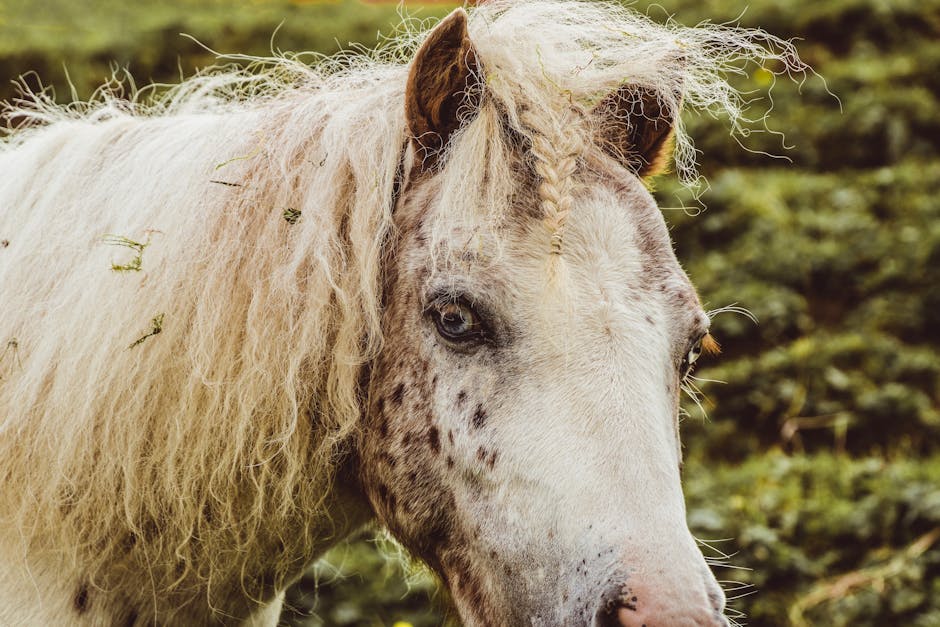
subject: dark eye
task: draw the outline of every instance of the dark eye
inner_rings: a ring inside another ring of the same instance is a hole
[[[437,331],[441,337],[451,343],[466,345],[482,343],[487,337],[486,331],[481,319],[472,306],[462,298],[454,299],[439,300],[430,306],[429,313],[434,321]]]
[[[690,348],[683,358],[680,365],[680,379],[684,379],[688,377],[693,367],[695,362],[701,353],[701,340],[699,340]]]
[[[696,362],[703,352],[711,354],[716,354],[721,351],[718,344],[710,334],[706,333],[691,345],[682,360],[680,367],[680,378],[685,379],[691,372]]]

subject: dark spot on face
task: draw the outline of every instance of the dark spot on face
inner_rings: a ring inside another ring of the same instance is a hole
[[[472,418],[472,423],[474,428],[481,428],[486,422],[487,418],[487,414],[482,405],[478,405],[478,406]]]
[[[5,240],[0,241],[0,247],[4,248],[8,247],[10,243],[9,240],[3,239]]]
[[[460,391],[457,396],[457,402],[458,406],[462,405],[465,401],[468,394],[464,391]]]
[[[438,375],[434,375],[432,379],[432,386],[436,386],[438,381]]]
[[[479,461],[484,461],[487,455],[487,452],[482,446],[478,448],[476,456]]]
[[[488,467],[493,470],[496,460],[497,456],[497,452],[494,451],[490,456],[487,462]]]
[[[87,584],[83,583],[79,585],[74,598],[73,601],[75,611],[79,614],[85,613],[89,608],[90,603],[89,596],[89,592]]]
[[[448,441],[451,446],[453,446],[455,441],[454,439],[454,435],[452,430],[448,430]]]
[[[397,405],[401,405],[404,396],[405,388],[404,383],[399,383],[393,392],[390,398],[391,402]]]
[[[646,315],[645,318],[646,322],[650,324],[651,325],[655,325],[655,323],[652,317],[648,315]]]
[[[429,429],[428,435],[428,439],[432,450],[435,454],[439,453],[441,448],[440,443],[439,431],[437,427],[433,426]]]
[[[388,419],[383,415],[380,420],[379,429],[380,433],[383,438],[387,437],[388,433]]]
[[[448,468],[453,468],[454,464],[454,460],[451,456],[447,456],[446,461]]]

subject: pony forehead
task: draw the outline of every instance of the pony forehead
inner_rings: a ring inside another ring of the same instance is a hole
[[[559,278],[553,259],[563,258],[572,263],[592,262],[598,255],[612,254],[617,258],[631,254],[625,247],[647,254],[653,247],[672,255],[670,241],[661,212],[643,182],[608,159],[604,162],[582,164],[570,178],[569,198],[572,215],[565,226],[562,253],[555,255],[553,236],[555,232],[545,217],[538,181],[529,181],[527,177],[509,177],[508,187],[502,188],[486,179],[486,173],[469,169],[470,176],[477,175],[474,189],[467,188],[468,169],[462,166],[425,180],[403,197],[404,204],[397,221],[405,234],[410,233],[418,245],[414,250],[416,263],[447,275],[467,273],[490,281],[491,272],[508,264],[514,268],[519,257],[537,259],[542,273]]]

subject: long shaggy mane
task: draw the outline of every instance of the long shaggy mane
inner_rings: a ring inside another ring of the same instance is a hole
[[[141,94],[123,98],[106,89],[91,102],[59,106],[37,93],[7,108],[17,127],[0,144],[0,441],[0,520],[33,545],[57,550],[106,586],[118,563],[149,568],[156,591],[197,584],[204,589],[240,582],[262,571],[279,583],[302,566],[318,538],[328,535],[327,493],[338,462],[355,444],[362,408],[360,373],[381,347],[382,275],[386,239],[392,231],[393,189],[407,133],[403,102],[408,60],[427,32],[425,25],[406,22],[401,32],[374,51],[331,57],[246,59],[202,73],[159,95]],[[779,73],[804,69],[791,45],[761,32],[711,25],[690,28],[659,24],[616,4],[563,0],[490,1],[470,10],[470,33],[485,75],[484,99],[452,142],[442,170],[441,216],[504,215],[513,197],[511,130],[528,141],[535,172],[553,185],[539,192],[554,211],[571,210],[565,178],[594,135],[588,111],[607,94],[626,82],[654,89],[670,112],[685,106],[727,115],[733,127],[743,120],[742,99],[725,78],[751,60]],[[679,121],[675,167],[683,181],[695,181],[695,152]]]

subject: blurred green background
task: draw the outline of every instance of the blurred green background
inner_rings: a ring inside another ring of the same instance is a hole
[[[775,86],[771,128],[786,132],[786,141],[756,125],[741,149],[722,122],[690,113],[685,120],[702,154],[702,169],[710,184],[701,214],[670,176],[660,177],[657,192],[681,259],[710,309],[736,303],[756,314],[760,325],[732,312],[715,317],[714,332],[725,351],[700,369],[701,385],[707,419],[692,402],[682,428],[686,451],[685,482],[690,526],[735,568],[717,568],[718,578],[728,582],[731,607],[751,625],[940,626],[940,159],[940,0],[665,0],[633,5],[660,21],[672,15],[681,23],[734,21],[798,41],[799,52],[829,83],[813,77],[799,85],[781,81]],[[355,42],[374,44],[378,31],[388,33],[398,20],[395,5],[336,2],[181,0],[142,2],[51,0],[0,0],[0,99],[14,98],[13,79],[32,70],[65,102],[73,98],[65,69],[79,98],[85,99],[119,67],[127,66],[138,83],[171,82],[213,62],[213,55],[178,33],[186,32],[218,52],[262,54],[277,50],[333,52]],[[428,571],[400,560],[395,547],[370,532],[330,552],[291,593],[285,625],[436,625],[445,620],[445,597]],[[406,5],[419,17],[442,16],[452,4]],[[769,74],[755,70],[739,86],[764,92]],[[787,156],[788,160],[768,158],[759,151]],[[36,88],[36,75],[23,79]]]

